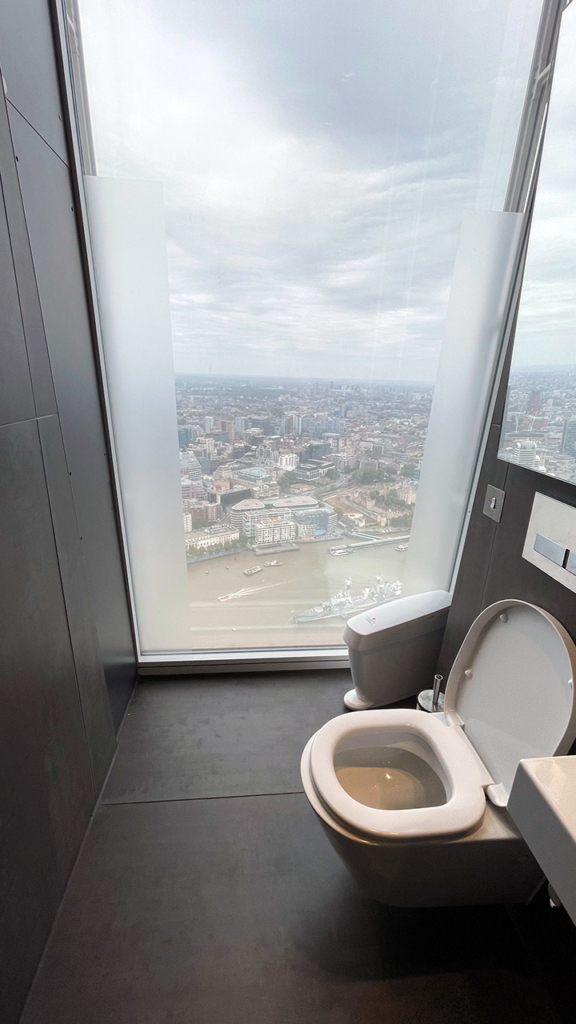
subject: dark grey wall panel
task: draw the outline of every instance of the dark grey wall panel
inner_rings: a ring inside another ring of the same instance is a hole
[[[97,790],[101,789],[115,750],[115,738],[102,661],[89,596],[86,572],[59,423],[56,417],[47,417],[38,421],[41,446],[68,619],[81,703],[95,781]]]
[[[0,93],[0,175],[20,304],[20,311],[26,339],[26,346],[34,396],[36,415],[41,416],[56,413],[56,405],[51,371],[35,277],[13,150],[6,105]]]
[[[8,99],[35,128],[48,144],[58,153],[62,160],[67,160],[67,148],[60,104],[58,80],[53,47],[49,5],[48,0],[20,0],[9,2],[5,0],[2,6],[0,44],[0,61]]]
[[[0,7],[0,60],[12,106],[0,91],[0,422],[0,463],[0,563],[2,567],[0,653],[0,1019],[8,1024],[17,1022],[102,783],[113,756],[115,739],[106,683],[113,691],[116,723],[121,719],[135,676],[135,665],[87,305],[68,171],[48,0],[5,0]],[[19,151],[16,162],[8,109]]]
[[[112,494],[109,466],[82,266],[68,169],[16,111],[9,111],[15,152],[18,157],[18,172],[52,370],[66,457],[83,547],[93,608],[115,726],[119,725],[135,680],[135,662],[126,590]]]
[[[541,606],[555,616],[566,628],[571,635],[576,639],[576,595],[523,558],[522,552],[535,492],[543,493],[557,500],[576,506],[576,487],[515,466],[509,465],[506,483],[506,498],[502,518],[496,533],[484,598],[485,605],[508,596],[520,598]]]
[[[497,453],[512,354],[510,349],[497,398],[489,440],[484,457],[478,486],[439,662],[439,670],[446,676],[467,630],[481,610],[500,598],[515,597],[538,605],[554,614],[576,640],[576,595],[521,557],[535,491],[576,506],[576,487],[550,477],[515,466],[497,459]],[[490,483],[504,490],[506,495],[500,524],[493,523],[482,511],[486,487]]]
[[[35,408],[28,363],[8,230],[2,196],[0,191],[0,280],[2,284],[0,291],[0,364],[2,368],[0,375],[0,424],[30,418],[35,415]]]
[[[60,419],[73,486],[86,495],[109,482],[109,470],[90,329],[87,313],[84,281],[80,259],[73,201],[68,169],[17,112],[9,110],[14,150],[18,160],[18,171],[52,370]]]
[[[0,878],[2,917],[0,961],[5,979],[0,989],[4,1021],[16,1021],[90,817],[95,795],[66,617],[36,421],[0,427],[0,477],[3,483],[3,500],[0,504],[0,562],[2,566],[0,654],[0,791],[2,830]]]
[[[91,583],[91,592],[97,599],[96,618],[101,652],[108,689],[108,695],[116,731],[120,724],[135,682],[135,664],[131,630],[121,565],[116,525],[110,488],[104,485],[98,491],[83,495],[76,491],[75,502],[84,556]]]

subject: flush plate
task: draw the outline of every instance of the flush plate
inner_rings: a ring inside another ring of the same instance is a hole
[[[568,564],[573,567],[574,561],[571,557],[571,553],[576,553],[576,508],[537,492],[534,499],[523,551],[523,557],[570,590],[576,593],[576,575],[561,564],[565,560],[564,555],[568,552]]]
[[[565,560],[568,552],[564,545],[559,544],[537,533],[534,543],[534,550],[542,555],[549,560],[560,566],[564,566]]]

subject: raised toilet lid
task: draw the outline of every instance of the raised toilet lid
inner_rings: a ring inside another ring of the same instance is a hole
[[[481,613],[471,627],[456,658],[446,686],[445,713],[448,721],[462,724],[465,733],[494,779],[491,795],[495,802],[506,805],[519,759],[567,753],[576,736],[576,707],[574,699],[574,679],[576,675],[576,646],[564,628],[547,612],[529,603],[508,599],[493,604]]]

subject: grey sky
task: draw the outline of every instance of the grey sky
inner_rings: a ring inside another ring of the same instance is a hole
[[[175,365],[181,371],[420,379],[431,380],[435,372],[461,219],[466,206],[501,209],[540,9],[538,0],[276,0],[80,0],[98,173],[164,181]]]

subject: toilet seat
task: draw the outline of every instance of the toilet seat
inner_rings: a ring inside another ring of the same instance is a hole
[[[492,604],[476,618],[459,651],[447,683],[444,716],[409,709],[369,710],[337,717],[325,724],[311,740],[309,759],[310,779],[317,795],[328,812],[366,839],[379,838],[388,842],[416,839],[453,838],[476,829],[485,814],[486,796],[496,805],[505,808],[517,765],[522,758],[566,753],[576,737],[576,703],[573,692],[576,669],[576,646],[561,625],[544,610],[513,598]],[[408,750],[414,743],[437,764],[446,793],[446,802],[432,806],[386,810],[365,805],[348,794],[338,779],[334,760],[339,748],[353,749],[355,736],[363,747],[373,733],[378,748],[396,746]]]
[[[313,738],[310,753],[310,775],[318,796],[330,812],[357,832],[371,838],[379,837],[390,841],[465,834],[478,826],[485,812],[484,787],[491,784],[493,780],[458,726],[447,725],[440,717],[411,709],[361,711],[351,715],[345,714],[326,723]],[[446,802],[435,806],[393,810],[383,810],[367,806],[350,797],[338,780],[334,760],[338,746],[360,734],[365,740],[371,732],[377,739],[377,744],[386,747],[413,739],[421,746],[430,749],[441,767],[447,798]]]

